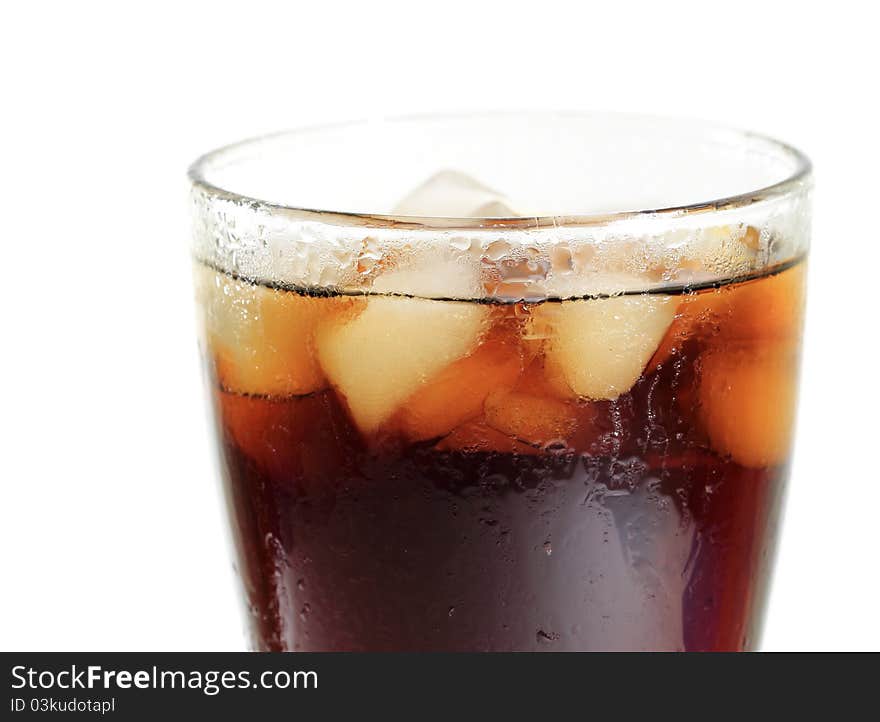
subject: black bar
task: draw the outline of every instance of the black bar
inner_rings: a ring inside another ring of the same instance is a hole
[[[858,719],[865,713],[857,700],[871,690],[878,663],[874,655],[724,654],[325,654],[171,653],[15,653],[2,653],[6,693],[0,719],[20,719],[45,711],[66,716],[121,719],[206,719],[210,715],[247,720],[282,714],[287,719],[331,719],[368,714],[401,715],[413,721],[445,715],[451,719],[496,719],[503,714],[531,715],[536,722],[550,722],[556,718],[585,720],[610,714],[631,720],[640,709],[647,713],[698,716],[705,720],[734,714],[758,718],[771,714],[770,699],[787,712],[806,703],[814,714],[826,712],[836,719]],[[68,709],[75,698],[79,712]]]

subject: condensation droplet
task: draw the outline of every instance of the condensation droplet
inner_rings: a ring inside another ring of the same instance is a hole
[[[547,632],[539,628],[536,633],[536,641],[539,643],[553,643],[559,639],[559,634],[551,632]]]
[[[496,240],[487,246],[485,253],[487,258],[492,261],[498,261],[505,257],[510,251],[510,244],[503,240]]]

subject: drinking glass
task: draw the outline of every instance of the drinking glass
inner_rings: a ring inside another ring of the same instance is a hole
[[[515,113],[426,117],[346,124],[283,133],[229,146],[200,158],[190,170],[194,231],[193,251],[201,348],[252,647],[260,650],[369,651],[749,650],[758,644],[792,445],[810,219],[810,165],[799,151],[763,136],[685,120],[609,114]]]

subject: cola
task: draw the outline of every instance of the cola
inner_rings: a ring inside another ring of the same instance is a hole
[[[805,263],[798,258],[742,277],[688,286],[591,293],[582,297],[510,298],[494,286],[482,297],[396,294],[376,282],[366,294],[250,280],[199,264],[205,360],[214,408],[224,481],[254,649],[277,651],[424,651],[749,650],[757,646],[789,463],[795,403]]]

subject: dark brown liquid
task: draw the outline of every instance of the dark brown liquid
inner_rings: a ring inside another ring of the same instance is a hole
[[[440,438],[410,443],[392,433],[368,439],[352,423],[344,400],[332,388],[286,399],[236,393],[216,383],[214,391],[227,490],[256,648],[267,650],[341,651],[682,650],[743,650],[756,645],[787,467],[784,458],[771,464],[751,464],[741,445],[716,431],[729,454],[716,450],[700,416],[700,375],[705,372],[710,324],[669,329],[682,335],[672,356],[659,353],[633,388],[613,401],[577,402],[578,413],[590,412],[570,441],[536,447],[518,442],[459,448]],[[781,342],[728,333],[723,344],[715,340],[714,353],[740,354],[744,344],[780,347]]]
[[[748,648],[756,633],[751,620],[758,620],[778,498],[784,478],[783,470],[748,470],[705,453],[663,460],[660,455],[584,458],[564,453],[535,456],[489,453],[439,452],[417,447],[373,456],[337,437],[332,419],[341,415],[332,394],[276,403],[242,398],[221,402],[229,406],[268,405],[265,415],[289,430],[304,422],[315,425],[296,454],[267,471],[229,442],[226,447],[228,476],[254,630],[260,648],[271,650],[526,650],[659,649],[726,650]]]

